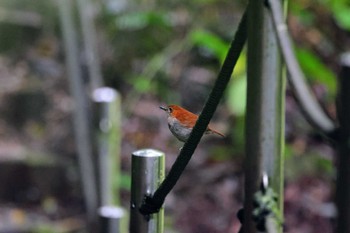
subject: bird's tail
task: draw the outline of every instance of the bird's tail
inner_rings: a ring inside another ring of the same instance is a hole
[[[210,132],[208,133],[216,134],[222,137],[225,137],[225,135],[215,130],[211,129],[207,130]]]

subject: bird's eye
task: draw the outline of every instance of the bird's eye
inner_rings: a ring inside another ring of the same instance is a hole
[[[168,109],[169,113],[172,113],[173,111],[173,110],[170,106]]]

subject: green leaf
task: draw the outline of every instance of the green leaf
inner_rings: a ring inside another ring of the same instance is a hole
[[[154,88],[154,87],[151,82],[152,81],[143,75],[139,75],[137,76],[136,76],[130,80],[128,80],[130,84],[132,84],[135,90],[140,93],[144,93],[152,91]]]
[[[120,182],[119,184],[121,189],[128,190],[130,190],[131,184],[131,176],[129,174],[125,173],[121,173]]]
[[[240,55],[234,68],[233,75],[234,76],[240,76],[245,74],[246,70],[246,53],[243,49],[243,51]]]
[[[166,27],[171,26],[171,22],[168,16],[165,14],[161,12],[149,11],[145,11],[147,12],[132,12],[119,16],[116,20],[116,24],[119,29],[128,30],[139,30],[144,28],[148,26],[162,26]]]
[[[313,81],[317,82],[326,86],[329,92],[332,96],[334,96],[336,92],[336,77],[335,75],[315,54],[308,50],[303,48],[296,48],[296,55],[299,62],[301,66],[307,77],[312,81]]]
[[[231,111],[236,115],[238,116],[242,116],[245,114],[246,106],[246,96],[247,82],[246,77],[245,75],[241,75],[236,77],[231,81],[229,85],[227,95],[228,93],[228,106]]]
[[[238,60],[234,69],[233,74],[234,77],[229,84],[227,93],[228,105],[229,109],[237,116],[243,116],[245,115],[246,105],[246,92],[247,87],[246,72],[246,54],[244,51],[240,56]]]
[[[222,62],[224,59],[228,50],[229,46],[229,44],[223,40],[218,36],[210,32],[204,30],[198,29],[199,30],[194,30],[190,35],[190,41],[192,42],[193,46],[198,46],[206,49]]]
[[[345,5],[341,5],[343,6],[335,7],[335,10],[332,11],[336,20],[338,25],[341,27],[346,30],[350,30],[350,7],[346,7]]]

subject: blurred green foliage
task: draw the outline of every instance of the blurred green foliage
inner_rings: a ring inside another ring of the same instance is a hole
[[[137,101],[150,96],[162,102],[180,103],[185,98],[190,98],[201,94],[205,96],[210,89],[224,59],[246,3],[246,1],[213,0],[177,1],[126,1],[114,10],[102,1],[95,0],[96,9],[99,14],[97,25],[98,37],[104,78],[107,85],[117,88],[123,95],[124,114],[128,117],[128,111],[132,111]],[[290,29],[295,31],[296,53],[301,66],[310,84],[321,84],[327,91],[329,108],[334,107],[336,88],[336,70],[337,55],[346,50],[349,43],[348,35],[350,28],[350,6],[348,0],[297,0],[289,2],[291,18],[297,19],[298,24],[291,20]],[[42,36],[53,35],[61,39],[59,23],[55,1],[41,0],[2,0],[0,4],[0,51],[3,56],[10,55],[19,60],[24,58]],[[244,151],[244,120],[246,104],[246,54],[242,53],[222,102],[229,111],[222,110],[225,122],[230,128],[228,134],[232,142],[215,150],[215,161],[223,161],[232,159],[232,155],[242,155]],[[314,175],[323,174],[328,177],[334,177],[334,169],[330,156],[319,156],[325,152],[311,148],[300,151],[292,142],[301,135],[295,135],[286,146],[287,178],[294,178],[305,174]],[[184,75],[192,68],[206,70],[215,77],[191,77]],[[120,186],[124,191],[130,188],[130,176],[122,173]],[[39,17],[38,25],[18,19],[31,13],[28,18]],[[191,92],[196,88],[185,82],[194,78],[194,85],[203,86],[202,93]],[[37,232],[54,232],[47,225],[39,227]],[[182,98],[181,87],[187,87],[191,95]],[[298,129],[298,133],[308,136],[308,129]],[[304,36],[311,31],[312,41],[307,41]],[[34,102],[42,107],[49,107],[49,103]],[[41,136],[41,127],[33,127],[37,134]],[[34,115],[35,108],[23,109]],[[296,128],[295,122],[289,126],[292,132]],[[116,4],[124,1],[110,0]],[[299,110],[292,104],[292,111]],[[204,103],[191,103],[198,106]],[[298,34],[300,28],[305,30]]]
[[[347,0],[335,0],[337,1],[331,0],[324,0],[320,2],[330,9],[331,13],[339,26],[345,30],[350,30],[350,13],[349,15],[350,9],[350,2]]]
[[[175,102],[181,100],[179,85],[182,71],[193,65],[200,66],[217,74],[224,59],[238,22],[239,17],[234,18],[232,9],[242,12],[245,4],[239,3],[233,4],[226,1],[205,1],[182,2],[184,1],[164,3],[158,5],[153,2],[146,7],[131,4],[120,11],[112,13],[109,11],[104,17],[111,39],[114,50],[115,66],[122,80],[132,87],[132,91],[126,96],[136,99],[147,93],[151,93],[165,102]],[[325,87],[327,96],[327,104],[333,104],[335,100],[336,88],[336,70],[334,64],[328,64],[336,54],[340,52],[339,47],[327,33],[331,30],[346,30],[346,22],[350,16],[344,14],[338,8],[348,9],[348,1],[331,1],[326,0],[314,1],[310,0],[304,1],[298,0],[289,3],[290,14],[308,30],[316,30],[320,36],[311,39],[318,39],[320,50],[308,41],[300,43],[296,37],[296,54],[302,68],[311,86],[317,84]],[[243,52],[237,64],[231,81],[225,95],[224,103],[234,116],[234,124],[231,134],[241,151],[244,147],[244,120],[246,101],[246,56]],[[340,29],[333,28],[328,24],[326,29],[322,27],[322,16],[335,20]],[[172,74],[173,65],[182,70]],[[180,64],[176,63],[179,58],[183,60]],[[236,10],[238,5],[241,10]],[[210,89],[211,83],[207,83]],[[292,24],[291,29],[296,26]],[[115,75],[109,78],[114,79]],[[323,43],[327,47],[322,47]]]
[[[112,1],[95,1],[96,6],[102,6],[98,21],[98,30],[102,46],[102,62],[105,82],[121,91],[125,98],[126,105],[131,106],[145,95],[152,95],[164,102],[181,102],[180,82],[184,79],[183,74],[193,66],[197,66],[217,74],[223,61],[246,3],[242,1],[210,0],[157,2],[159,1],[126,2],[113,9],[105,2],[113,2]],[[336,42],[329,32],[343,33],[350,29],[349,1],[345,0],[334,1],[330,0],[298,0],[289,3],[290,13],[307,29],[312,29],[318,31],[320,44],[326,41],[327,46],[326,53],[315,50],[315,46],[305,41],[301,43],[297,40],[296,53],[302,68],[311,84],[320,84],[326,87],[328,95],[328,103],[334,102],[336,91],[336,76],[334,63],[329,65],[329,61],[334,62],[334,56],[340,52],[343,47]],[[41,35],[58,33],[59,26],[56,7],[54,2],[45,0],[2,0],[0,7],[0,14],[4,9],[37,14],[42,19],[39,26],[31,26],[13,23],[13,18],[0,18],[0,51],[17,51],[33,44]],[[245,53],[243,53],[237,64],[223,102],[234,116],[234,125],[231,134],[237,144],[243,145],[243,135],[246,98]],[[200,80],[209,90],[214,80]],[[333,27],[330,21],[323,21],[327,19],[334,20],[337,27]],[[331,24],[322,27],[323,22]]]
[[[166,13],[167,12],[153,11],[137,11],[135,12],[130,12],[122,15],[116,19],[116,26],[121,30],[126,30],[130,31],[135,30],[140,30],[149,27],[163,27],[161,28],[171,27],[171,23],[170,19]]]
[[[240,76],[236,77],[231,81],[228,91],[227,103],[230,110],[236,115],[241,117],[245,115],[246,105],[246,96],[247,82],[245,74]]]
[[[190,41],[192,45],[193,46],[197,46],[207,50],[207,52],[211,54],[215,57],[220,60],[221,64],[224,60],[229,47],[229,43],[226,42],[221,38],[217,35],[211,32],[203,30],[204,29],[196,29],[190,33]]]
[[[120,181],[115,185],[120,185],[120,189],[125,190],[126,190],[130,191],[131,183],[131,177],[129,173],[121,173]]]
[[[314,21],[318,18],[314,11],[306,10],[312,8],[316,8],[321,9],[324,15],[330,15],[334,20],[338,26],[345,30],[350,30],[350,13],[349,15],[350,8],[350,4],[348,0],[312,0],[300,1],[296,1],[290,2],[290,8],[292,11],[292,13],[299,17],[305,25],[313,26]]]
[[[336,84],[337,86],[336,80],[337,82],[335,73],[326,66],[320,59],[316,54],[309,50],[302,48],[298,48],[295,50],[299,62],[303,70],[307,75],[308,78],[315,83],[319,83],[327,87],[327,89],[330,95],[334,97],[336,93]]]
[[[297,0],[290,3],[290,12],[297,21],[293,21],[293,25],[296,29],[296,33],[300,33],[300,38],[304,40],[296,45],[296,51],[297,57],[310,83],[314,83],[321,84],[327,88],[328,96],[328,101],[334,101],[336,92],[336,70],[337,60],[340,53],[347,49],[347,32],[350,28],[350,13],[349,15],[350,6],[349,1],[340,0],[338,1],[327,0],[311,1],[313,0],[301,1]]]
[[[14,50],[19,51],[24,50],[27,46],[32,44],[41,34],[53,34],[58,29],[57,16],[57,11],[54,4],[50,1],[44,0],[38,0],[34,1],[26,0],[2,0],[0,4],[0,52],[10,52]]]
[[[331,179],[335,178],[335,168],[332,161],[328,158],[320,156],[321,152],[316,150],[307,150],[302,154],[298,154],[289,144],[286,148],[292,156],[288,156],[285,162],[288,166],[285,166],[285,173],[286,179],[291,180],[296,180],[304,176],[311,176],[320,177]]]

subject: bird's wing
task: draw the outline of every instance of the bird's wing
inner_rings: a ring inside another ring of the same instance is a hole
[[[184,109],[175,116],[183,126],[190,128],[193,128],[198,118],[198,116]]]

